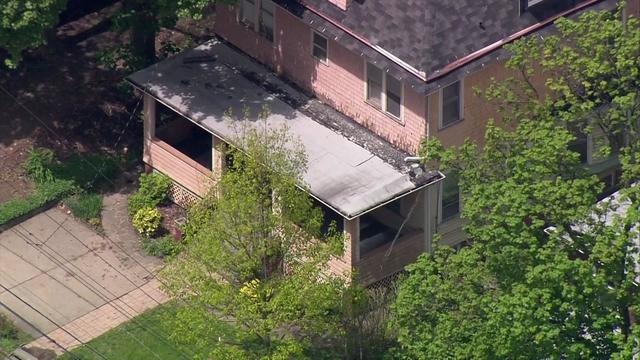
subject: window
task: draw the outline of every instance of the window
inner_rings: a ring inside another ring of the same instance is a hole
[[[443,183],[442,188],[441,206],[440,217],[440,221],[444,222],[454,217],[459,214],[460,210],[460,196],[458,182],[458,177],[456,173],[449,173]]]
[[[275,6],[272,0],[240,0],[239,5],[239,21],[246,25],[250,29],[259,33],[269,41],[273,42],[274,38],[274,28]]]
[[[383,107],[382,106],[382,98],[383,78],[383,74],[382,70],[371,64],[367,62],[366,69],[366,78],[367,76],[366,85],[366,100],[371,104],[379,108]]]
[[[328,54],[328,39],[314,31],[312,41],[312,55],[316,58],[325,63],[327,62]]]
[[[401,112],[402,92],[402,83],[391,76],[386,76],[386,94],[385,111],[390,114],[400,119]]]
[[[441,122],[440,127],[443,128],[461,120],[462,119],[461,115],[462,101],[461,90],[462,86],[460,81],[458,81],[442,89],[441,94]]]
[[[259,30],[261,34],[263,34],[266,39],[273,42],[274,38],[274,3],[270,0],[260,0],[260,7]]]
[[[240,7],[240,21],[245,24],[252,29],[255,27],[256,7],[256,0],[241,0]]]
[[[403,91],[403,85],[401,81],[386,73],[371,63],[366,63],[366,101],[375,107],[381,109],[386,113],[398,119],[401,119],[401,114]]]
[[[615,156],[620,151],[615,145],[611,146],[607,137],[599,127],[595,126],[591,134],[586,134],[581,130],[577,129],[569,130],[577,137],[568,146],[570,150],[579,154],[580,162],[587,165],[593,165],[605,162]]]

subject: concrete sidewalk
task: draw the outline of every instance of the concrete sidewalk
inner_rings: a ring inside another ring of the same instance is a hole
[[[105,198],[105,208],[103,212],[103,222],[108,238],[98,235],[93,229],[57,208],[42,213],[0,234],[0,292],[0,310],[12,317],[21,328],[38,338],[44,334],[56,333],[59,328],[72,324],[77,337],[84,341],[96,336],[134,315],[167,300],[158,289],[157,283],[147,284],[154,276],[149,271],[156,272],[162,264],[161,260],[144,255],[138,243],[138,239],[127,219],[122,220],[121,213],[126,211],[126,195],[115,194]],[[89,328],[86,316],[101,314],[106,316],[94,316]],[[18,314],[24,321],[13,315],[7,308]],[[76,345],[64,340],[66,345]],[[45,345],[43,341],[36,345]]]

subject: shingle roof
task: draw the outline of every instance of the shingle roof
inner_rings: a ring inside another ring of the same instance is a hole
[[[366,39],[372,44],[380,47],[414,68],[428,75],[436,72],[452,62],[507,37],[540,21],[541,15],[528,12],[520,13],[520,0],[406,0],[400,1],[378,0],[352,0],[345,12],[326,0],[275,0],[281,5],[315,29],[322,32],[351,50],[373,60],[381,67],[387,68],[397,76],[426,92],[433,90],[433,86],[427,86],[410,74],[381,54],[359,42],[352,36],[308,9],[312,8]],[[556,1],[549,1],[554,4],[562,3],[566,9],[586,0]],[[609,7],[617,2],[613,0],[605,0]],[[491,56],[505,57],[498,53]]]

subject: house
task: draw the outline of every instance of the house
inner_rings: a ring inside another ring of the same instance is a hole
[[[467,138],[482,140],[486,119],[496,115],[496,109],[473,94],[474,87],[486,87],[491,80],[509,76],[502,63],[508,55],[502,46],[522,36],[550,31],[552,22],[560,16],[573,16],[589,9],[615,9],[615,0],[514,0],[460,1],[304,0],[239,0],[235,5],[217,4],[215,30],[219,38],[129,76],[130,82],[144,93],[145,135],[144,162],[151,168],[167,174],[175,181],[174,196],[178,200],[201,195],[225,167],[221,148],[233,141],[236,129],[227,113],[230,108],[235,115],[249,108],[247,121],[256,122],[263,103],[272,111],[265,123],[269,126],[287,125],[303,144],[311,165],[303,178],[328,219],[337,219],[347,236],[345,256],[331,264],[333,271],[347,273],[356,270],[366,285],[395,274],[424,251],[429,251],[434,233],[441,233],[444,242],[453,246],[464,240],[458,215],[460,206],[455,176],[447,179],[442,174],[418,166],[414,156],[424,136],[437,136],[445,146],[459,145]],[[628,5],[628,11],[638,12],[637,0]],[[615,165],[608,164],[601,172],[614,171]]]

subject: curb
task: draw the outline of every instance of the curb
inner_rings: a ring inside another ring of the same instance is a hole
[[[7,222],[0,225],[0,233],[1,233],[29,219],[50,209],[57,205],[61,201],[58,199],[46,203],[42,206],[32,210],[25,214],[12,219]]]

